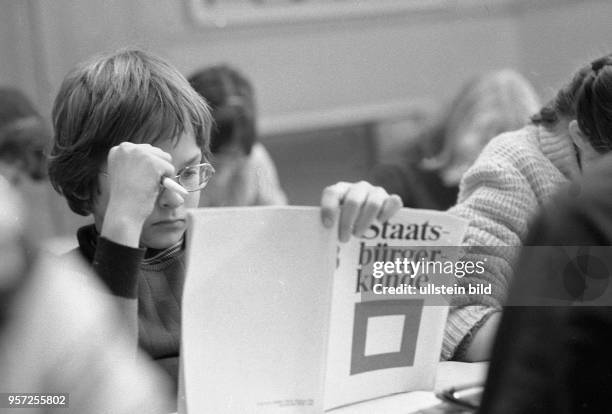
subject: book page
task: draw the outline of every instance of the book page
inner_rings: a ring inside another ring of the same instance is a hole
[[[198,209],[189,213],[187,277],[183,296],[182,360],[187,413],[317,413],[322,411],[326,352],[332,280],[336,250],[336,229],[325,229],[321,223],[319,208],[276,207]]]
[[[453,276],[432,274],[425,274],[411,265],[422,266],[428,261],[451,262],[457,258],[460,244],[467,227],[467,222],[446,213],[423,210],[402,209],[389,222],[372,225],[364,235],[341,246],[334,278],[325,396],[325,409],[329,410],[362,401],[402,392],[433,389],[448,307],[444,295],[425,293],[419,289],[434,281],[437,286],[453,286]],[[406,291],[382,291],[391,287],[401,287]],[[395,265],[410,265],[397,270]],[[392,263],[384,270],[382,263]]]

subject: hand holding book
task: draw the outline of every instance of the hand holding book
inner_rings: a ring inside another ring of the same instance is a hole
[[[324,189],[322,194],[321,205],[321,213],[324,226],[331,228],[339,219],[338,235],[340,241],[347,242],[351,235],[361,236],[375,220],[383,222],[392,217],[402,206],[402,200],[397,194],[390,195],[381,187],[374,186],[364,181],[356,183],[339,182]]]

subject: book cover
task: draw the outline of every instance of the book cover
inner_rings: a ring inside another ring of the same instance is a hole
[[[325,229],[320,222],[320,209],[313,207],[251,207],[241,208],[197,209],[189,213],[188,256],[183,304],[182,360],[186,413],[317,413],[376,397],[413,390],[432,389],[448,307],[435,296],[375,294],[373,286],[398,284],[403,279],[389,271],[377,278],[372,276],[375,262],[390,262],[394,259],[424,257],[433,247],[458,245],[465,229],[465,222],[444,213],[403,209],[389,222],[373,226],[363,236],[340,245],[337,240],[337,229]],[[420,274],[402,276],[412,284],[425,284]]]
[[[313,413],[322,411],[325,364],[333,270],[335,265],[335,231],[321,226],[319,209],[290,207],[278,208],[242,208],[200,209],[189,213],[188,258],[183,299],[182,351],[186,408],[188,413]]]
[[[427,294],[427,285],[448,286],[454,283],[454,275],[438,274],[437,269],[427,272],[424,264],[445,262],[454,263],[459,253],[459,245],[468,225],[465,221],[441,212],[409,209],[401,209],[389,222],[373,224],[363,236],[341,246],[334,278],[330,319],[330,334],[326,376],[325,408],[329,409],[395,393],[418,390],[432,390],[434,383],[436,370],[448,308],[446,296],[438,294]]]

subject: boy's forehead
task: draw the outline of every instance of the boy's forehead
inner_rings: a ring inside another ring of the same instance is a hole
[[[174,137],[163,138],[151,144],[174,156],[173,159],[176,158],[175,161],[187,160],[201,155],[202,152],[199,146],[197,145],[194,133],[190,131],[185,131]]]

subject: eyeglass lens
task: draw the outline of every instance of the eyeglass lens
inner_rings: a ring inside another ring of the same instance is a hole
[[[187,167],[179,173],[178,179],[179,183],[189,191],[201,189],[205,187],[212,175],[214,171],[208,163],[203,165]]]

